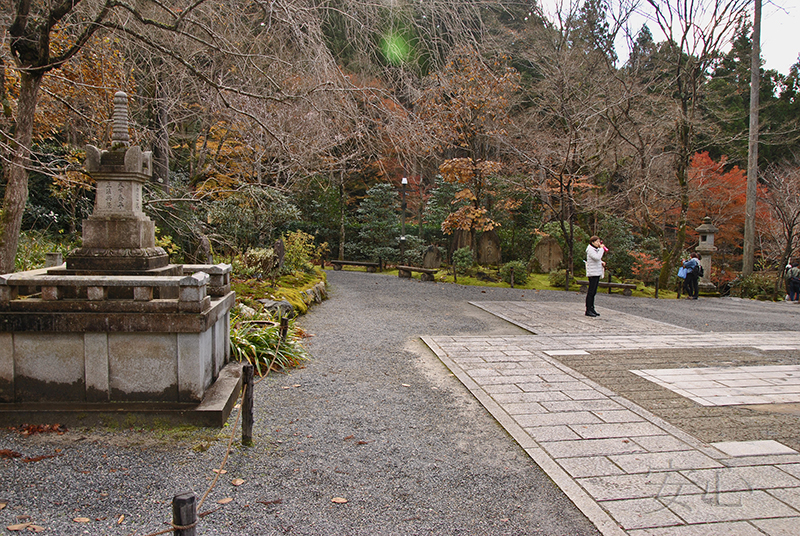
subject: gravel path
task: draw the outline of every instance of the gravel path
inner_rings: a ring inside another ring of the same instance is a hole
[[[313,308],[299,323],[314,335],[308,343],[313,359],[305,368],[267,378],[256,387],[255,447],[234,447],[223,475],[199,511],[217,510],[201,519],[198,535],[263,535],[282,534],[313,535],[586,535],[599,533],[418,339],[420,335],[478,335],[525,334],[519,329],[468,304],[480,300],[538,300],[575,302],[577,314],[582,314],[582,296],[574,293],[468,287],[410,281],[378,274],[329,272],[331,299]],[[133,423],[125,430],[71,430],[63,435],[46,434],[24,437],[12,431],[0,431],[0,506],[0,530],[15,523],[31,523],[46,528],[46,534],[143,535],[165,529],[173,495],[189,490],[202,497],[223,458],[230,430],[154,431]],[[599,294],[598,309],[605,307],[705,331],[737,331],[797,329],[800,306],[725,300],[678,301],[637,299]],[[2,449],[18,452],[23,458],[3,458]],[[334,496],[348,500],[343,504],[332,503]],[[216,501],[233,499],[222,506]]]

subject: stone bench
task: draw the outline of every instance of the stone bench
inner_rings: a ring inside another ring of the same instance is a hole
[[[367,272],[373,273],[382,270],[382,262],[351,261],[337,260],[333,260],[328,262],[333,265],[335,271],[341,270],[343,266],[355,266],[366,267]]]
[[[419,272],[421,275],[421,281],[435,281],[434,274],[439,270],[419,267],[406,266],[402,265],[397,265],[398,272],[398,276],[402,278],[412,278],[412,272]]]
[[[619,283],[599,281],[598,288],[608,288],[609,292],[613,289],[623,289],[623,296],[632,296],[632,291],[636,289],[637,285],[633,284]],[[588,292],[588,288],[589,282],[585,280],[577,280],[574,282],[580,286],[580,292],[584,293]]]

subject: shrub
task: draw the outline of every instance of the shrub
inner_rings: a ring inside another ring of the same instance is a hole
[[[272,243],[276,230],[289,222],[300,219],[299,211],[289,198],[275,189],[250,184],[225,198],[212,202],[208,216],[209,227],[219,235],[219,240],[226,244],[229,249],[238,252]]]
[[[314,269],[312,260],[321,256],[327,249],[327,244],[315,245],[314,236],[299,230],[298,231],[290,232],[283,237],[285,250],[284,261],[282,272],[287,275],[297,272],[311,273]]]
[[[406,235],[405,254],[405,263],[410,265],[421,266],[426,251],[428,247],[427,243],[422,239],[417,236],[411,235]]]
[[[294,321],[290,320],[286,340],[282,342],[280,332],[280,325],[275,319],[266,314],[258,314],[254,317],[245,319],[240,316],[232,315],[231,321],[230,340],[231,356],[238,361],[247,361],[254,365],[256,374],[263,377],[270,369],[278,371],[297,366],[308,359],[307,353],[300,343],[300,339],[305,335],[301,329],[295,326]]]
[[[757,298],[766,299],[774,296],[775,292],[775,285],[777,274],[764,272],[755,272],[748,276],[731,281],[731,295],[743,298]]]
[[[53,238],[46,232],[33,230],[20,233],[18,248],[15,258],[15,271],[25,271],[44,267],[46,258],[46,253],[53,252],[60,252],[64,258],[77,244],[67,240],[59,241]]]
[[[457,273],[466,274],[469,269],[473,266],[474,262],[472,252],[468,246],[457,250],[453,254],[453,266]]]
[[[274,248],[258,248],[248,249],[242,258],[246,269],[247,270],[260,278],[273,279],[277,277],[281,266],[279,257],[276,253]]]
[[[630,251],[629,254],[634,260],[632,264],[631,269],[633,276],[648,284],[656,281],[660,272],[662,263],[658,257],[646,252]]]
[[[522,261],[511,261],[501,266],[499,273],[503,281],[511,285],[512,283],[512,272],[513,274],[513,284],[521,286],[526,285],[528,274],[526,266]]]
[[[632,267],[637,259],[631,253],[635,248],[635,244],[631,224],[623,219],[615,216],[607,215],[601,221],[598,234],[609,249],[604,258],[610,271],[618,278],[628,278],[632,276]]]
[[[566,281],[566,270],[554,270],[549,273],[549,283],[552,287],[559,288],[564,288]]]

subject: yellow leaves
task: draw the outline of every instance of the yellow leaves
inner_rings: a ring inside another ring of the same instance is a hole
[[[442,224],[442,231],[446,234],[450,234],[456,230],[468,231],[472,230],[483,231],[489,231],[500,225],[488,217],[488,211],[482,207],[477,208],[470,206],[466,206],[458,209],[456,212],[449,215]]]
[[[477,198],[470,189],[463,189],[455,194],[455,198],[453,202],[454,204],[460,201],[476,201]]]
[[[503,166],[500,162],[485,160],[474,160],[470,158],[456,158],[445,161],[439,168],[440,173],[446,182],[459,183],[468,183],[476,179],[480,179],[500,172]]]
[[[77,126],[82,132],[77,133],[82,137],[93,139],[96,145],[101,145],[108,135],[106,119],[110,117],[114,91],[121,90],[133,94],[135,90],[131,73],[125,68],[125,60],[117,42],[108,37],[96,37],[83,47],[82,52],[44,78],[36,113],[35,138],[40,139],[51,138]],[[74,37],[69,32],[53,31],[51,35],[50,47],[53,54],[58,54],[73,45]],[[19,84],[18,77],[13,79],[14,86]],[[16,89],[10,93],[16,95]]]
[[[496,208],[507,211],[512,211],[518,209],[522,205],[522,201],[511,199],[507,199],[497,203],[495,206]]]

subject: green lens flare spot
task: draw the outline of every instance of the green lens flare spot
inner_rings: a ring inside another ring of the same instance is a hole
[[[400,64],[409,60],[411,52],[411,48],[408,42],[404,36],[395,32],[391,32],[383,37],[381,41],[381,48],[384,55],[391,64]]]

